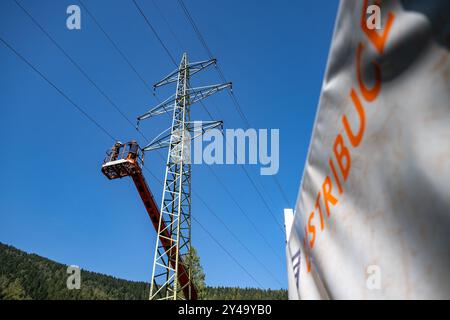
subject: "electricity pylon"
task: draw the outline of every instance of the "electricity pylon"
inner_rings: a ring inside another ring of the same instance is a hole
[[[190,109],[191,105],[223,89],[231,87],[231,83],[221,84],[191,89],[189,80],[191,76],[216,63],[216,59],[194,63],[188,63],[187,53],[184,53],[179,67],[154,86],[155,89],[164,85],[177,82],[176,93],[154,108],[138,117],[138,122],[160,114],[173,112],[172,124],[170,128],[164,131],[142,150],[147,151],[168,147],[168,152],[163,191],[160,217],[154,258],[150,294],[149,299],[173,300],[180,299],[197,299],[197,293],[192,278],[191,265],[191,179],[190,142],[207,130],[218,127],[222,127],[222,121],[212,121],[202,122],[202,126],[194,126],[190,119]]]

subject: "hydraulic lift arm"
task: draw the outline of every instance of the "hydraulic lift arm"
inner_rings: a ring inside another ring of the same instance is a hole
[[[126,144],[116,143],[108,154],[102,166],[102,173],[110,180],[121,178],[128,176],[132,178],[152,223],[156,231],[158,231],[160,220],[160,212],[146,181],[142,173],[141,165],[143,164],[143,159],[140,155],[140,149],[136,142],[134,141]],[[189,297],[193,300],[197,300],[197,291],[192,281],[189,281],[189,274],[184,261],[180,257],[178,265],[178,281],[182,288],[185,297]],[[159,240],[166,250],[172,247],[169,231],[166,227],[165,222],[161,220],[161,228],[162,232]],[[172,268],[175,268],[175,259],[170,258]],[[176,249],[173,249],[175,255]]]

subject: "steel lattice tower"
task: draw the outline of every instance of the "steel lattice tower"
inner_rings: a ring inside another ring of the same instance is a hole
[[[168,152],[158,230],[154,256],[150,296],[150,300],[157,299],[171,300],[182,299],[197,299],[197,293],[193,284],[190,264],[191,242],[191,175],[190,144],[192,139],[209,129],[221,126],[222,121],[214,121],[202,122],[201,128],[194,126],[190,119],[190,109],[192,104],[209,96],[224,88],[231,87],[231,83],[195,88],[190,88],[190,76],[215,63],[216,59],[189,64],[187,54],[184,53],[179,68],[153,86],[156,88],[167,84],[176,82],[176,94],[138,118],[139,121],[161,114],[173,111],[172,126],[162,133],[142,150],[147,151],[168,147]]]

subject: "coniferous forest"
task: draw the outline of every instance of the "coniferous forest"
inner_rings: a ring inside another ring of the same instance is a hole
[[[104,300],[148,300],[149,283],[129,281],[98,273],[82,270],[82,284],[79,290],[68,290],[66,285],[67,277],[67,266],[37,255],[24,252],[11,246],[0,243],[0,300],[11,299],[17,300],[26,299],[35,299],[40,300],[44,299],[59,300],[63,299]],[[225,287],[212,287],[197,283],[201,288],[201,299],[230,300],[248,299],[253,300],[278,300],[287,299],[287,290],[266,290],[251,288]],[[197,281],[204,281],[204,276],[198,261],[197,263],[198,273]]]

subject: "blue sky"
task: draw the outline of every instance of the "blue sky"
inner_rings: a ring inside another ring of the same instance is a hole
[[[132,280],[150,281],[155,233],[131,180],[109,181],[101,174],[100,168],[105,152],[113,142],[7,48],[0,42],[0,132],[3,142],[0,163],[2,174],[0,181],[0,241],[63,263],[78,265],[86,269]],[[186,1],[186,4],[228,80],[233,81],[235,93],[253,128],[280,128],[280,170],[277,176],[292,206],[296,199],[310,138],[337,10],[337,1]],[[273,275],[275,279],[239,244],[197,198],[193,197],[192,213],[265,288],[287,287],[283,234],[239,166],[215,165],[213,169],[276,251],[272,252],[247,221],[206,167],[195,164],[192,179],[193,188]],[[22,4],[132,121],[156,103],[155,99],[86,13],[82,11],[82,30],[71,31],[66,28],[66,8],[77,1],[20,0]],[[0,1],[0,35],[106,129],[123,142],[136,138],[143,144],[141,137],[32,22],[13,0]],[[168,56],[149,29],[131,1],[84,0],[85,4],[147,82],[152,85],[174,68]],[[138,0],[140,5],[177,62],[185,49],[192,62],[208,58],[176,0],[157,1],[160,12],[151,1]],[[192,229],[192,240],[199,253],[208,285],[259,287],[195,222]],[[204,102],[214,117],[223,120],[226,128],[245,128],[228,94],[221,92]],[[259,167],[249,164],[247,168],[281,225],[285,203],[272,178],[259,176]],[[168,117],[142,122],[141,129],[150,139],[169,126]],[[163,179],[165,165],[159,155],[148,153],[145,164],[158,178]],[[218,75],[212,68],[191,81],[193,85],[220,83]],[[162,189],[158,182],[146,173],[146,178],[159,205]],[[192,118],[196,120],[210,120],[201,105],[193,105]],[[175,87],[169,86],[157,92],[161,99],[175,92]]]

